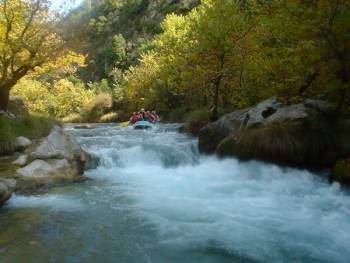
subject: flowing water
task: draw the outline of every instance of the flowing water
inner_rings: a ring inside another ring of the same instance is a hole
[[[282,168],[257,162],[240,162],[234,159],[220,160],[214,157],[202,156],[197,151],[196,140],[177,132],[177,125],[162,125],[153,130],[141,131],[109,125],[99,125],[95,129],[87,130],[66,129],[77,137],[87,150],[100,158],[100,163],[97,169],[86,172],[86,176],[91,179],[85,182],[56,188],[47,193],[35,196],[15,196],[0,212],[0,263],[58,262],[111,263],[154,262],[159,263],[214,262],[303,262],[350,263],[350,194],[340,189],[338,184],[329,185],[326,179],[301,170]]]

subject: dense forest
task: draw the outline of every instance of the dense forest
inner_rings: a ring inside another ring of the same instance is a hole
[[[165,115],[176,118],[194,110],[210,111],[214,119],[225,112],[252,105],[268,97],[276,96],[286,103],[296,102],[305,98],[323,99],[334,105],[337,113],[348,113],[350,69],[350,3],[344,0],[310,1],[299,0],[243,1],[212,0],[194,1],[184,0],[172,1],[124,0],[85,1],[77,8],[63,14],[56,14],[45,1],[3,0],[1,4],[0,45],[0,72],[1,109],[5,111],[9,94],[23,96],[32,112],[70,121],[75,120],[96,121],[107,112],[111,118],[124,119],[126,114],[141,107],[155,109]]]

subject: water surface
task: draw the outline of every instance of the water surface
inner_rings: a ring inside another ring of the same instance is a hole
[[[338,184],[329,185],[326,179],[301,170],[282,168],[257,162],[240,162],[234,159],[220,160],[214,157],[202,156],[198,153],[196,139],[177,132],[177,125],[162,125],[152,131],[141,131],[109,125],[99,125],[95,129],[85,130],[66,129],[75,135],[88,151],[100,158],[100,167],[85,174],[90,180],[82,183],[58,187],[47,193],[35,196],[15,196],[0,212],[0,263],[19,262],[97,262],[101,263],[108,262],[153,262],[157,263],[216,262],[281,262],[348,263],[350,256],[350,195],[339,188]]]

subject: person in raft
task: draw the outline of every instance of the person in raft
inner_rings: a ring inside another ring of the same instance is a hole
[[[131,122],[129,123],[135,123],[139,121],[141,121],[141,116],[137,113],[139,112],[133,112],[132,116],[129,121]]]
[[[139,121],[148,121],[154,123],[159,120],[159,118],[155,111],[146,111],[143,109],[142,108],[140,112],[133,112],[132,116],[130,119],[130,123],[134,124],[135,123]]]

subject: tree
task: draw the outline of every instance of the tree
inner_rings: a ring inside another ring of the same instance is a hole
[[[318,97],[334,104],[337,112],[341,112],[349,101],[350,79],[350,37],[349,33],[350,27],[350,2],[345,0],[330,0],[308,1],[282,0],[284,1],[272,1],[261,4],[259,12],[264,17],[261,38],[259,45],[259,56],[264,56],[266,74],[270,77],[271,88],[275,94],[287,102],[291,102],[295,99],[310,97]]]
[[[7,110],[10,91],[13,86],[22,78],[37,67],[41,66],[57,57],[63,50],[63,42],[53,29],[53,25],[55,19],[49,11],[47,1],[43,0],[0,0],[0,7],[1,11],[0,16],[0,110]]]
[[[254,36],[257,23],[255,17],[251,15],[235,1],[221,0],[203,0],[198,8],[193,10],[187,15],[168,15],[162,25],[163,33],[156,37],[154,44],[154,52],[142,57],[140,66],[132,69],[129,73],[127,87],[130,89],[150,91],[144,93],[155,98],[160,96],[162,101],[168,101],[172,107],[200,108],[207,107],[212,109],[213,119],[218,118],[218,108],[233,95],[236,88],[239,84],[243,85],[243,65],[252,48],[247,42]],[[133,81],[133,73],[136,80],[140,74],[137,69],[145,75],[148,69],[149,77],[144,77],[140,80]],[[155,61],[158,66],[158,73],[153,70],[154,65],[146,64]]]
[[[212,99],[211,105],[213,114],[212,119],[215,120],[218,118],[218,110],[220,97],[223,92],[223,86],[226,80],[238,77],[241,60],[239,58],[242,52],[247,52],[247,45],[243,42],[255,31],[257,24],[256,19],[247,12],[238,2],[223,0],[203,0],[201,6],[196,10],[190,13],[189,18],[192,24],[191,34],[190,38],[195,39],[197,43],[191,51],[191,57],[205,72],[205,76],[207,76],[206,85],[210,91]]]

